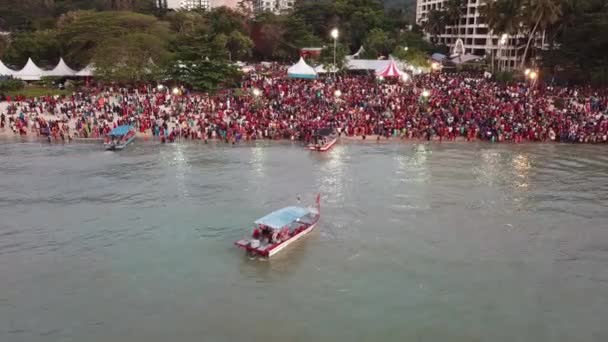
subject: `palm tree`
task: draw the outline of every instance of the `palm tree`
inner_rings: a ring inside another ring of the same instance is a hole
[[[426,32],[431,35],[431,40],[435,45],[437,42],[437,36],[442,33],[445,27],[446,23],[446,19],[443,11],[438,10],[434,9],[428,12],[426,20],[423,24],[423,27]]]
[[[457,33],[455,38],[459,38],[460,32],[460,21],[463,15],[466,13],[467,9],[466,4],[466,0],[448,0],[445,7],[444,11],[445,11],[446,22],[452,25],[456,28]]]
[[[518,33],[520,28],[521,18],[522,0],[487,0],[480,8],[480,13],[482,18],[486,23],[491,31],[498,35],[505,34],[514,35]],[[494,49],[492,52],[495,53]]]
[[[528,33],[528,40],[522,57],[521,68],[524,67],[531,42],[535,37],[539,29],[545,29],[558,21],[562,13],[561,2],[558,0],[525,0],[524,6],[522,6],[522,17],[526,26],[531,29]]]

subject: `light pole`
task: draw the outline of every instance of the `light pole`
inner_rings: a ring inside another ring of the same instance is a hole
[[[533,107],[533,90],[535,86],[538,75],[537,71],[529,71],[529,69],[526,69],[527,75],[531,82],[531,84],[529,88],[529,98],[530,102],[529,109],[529,114],[532,115]]]
[[[334,40],[334,53],[333,57],[334,71],[334,77],[335,75],[335,69],[337,69],[336,52],[337,54],[337,40],[339,36],[339,32],[337,28],[333,28],[331,32],[331,36]]]
[[[508,38],[508,34],[504,33],[506,34],[502,34],[501,38],[499,42],[500,48],[500,54],[499,52],[500,58],[500,62],[501,64],[500,71],[503,71],[503,67],[506,63],[504,61],[504,46],[506,45]]]

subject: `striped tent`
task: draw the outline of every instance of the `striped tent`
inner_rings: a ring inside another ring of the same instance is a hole
[[[381,77],[388,78],[395,77],[399,77],[405,73],[399,69],[394,60],[390,60],[389,64],[387,65],[385,69],[381,71],[376,73],[376,76]]]

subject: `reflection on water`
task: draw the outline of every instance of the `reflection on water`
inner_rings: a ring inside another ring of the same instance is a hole
[[[608,156],[603,146],[582,145],[401,144],[341,143],[328,153],[312,153],[296,143],[259,142],[234,146],[221,143],[159,145],[140,141],[121,153],[105,153],[96,145],[4,144],[0,149],[0,342],[85,341],[297,341],[608,341],[605,319],[608,313]],[[272,210],[294,203],[300,194],[303,206],[313,202],[315,193],[322,192],[322,217],[317,231],[271,261],[250,260],[231,244],[250,232],[251,222]]]

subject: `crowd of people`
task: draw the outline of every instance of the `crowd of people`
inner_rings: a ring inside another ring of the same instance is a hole
[[[521,83],[501,84],[485,78],[481,75],[434,73],[416,76],[407,82],[400,80],[381,80],[371,75],[350,75],[308,80],[287,79],[284,72],[254,73],[243,78],[241,89],[224,91],[211,95],[177,91],[153,85],[131,88],[92,87],[70,96],[10,99],[0,108],[0,131],[24,135],[43,135],[50,140],[69,141],[75,138],[102,138],[118,125],[132,124],[139,133],[158,138],[162,143],[183,139],[201,140],[218,139],[233,143],[245,140],[268,139],[286,139],[310,141],[318,129],[331,128],[341,135],[361,139],[482,140],[513,143],[534,142],[608,143],[608,90],[588,87],[555,87],[542,84]]]

